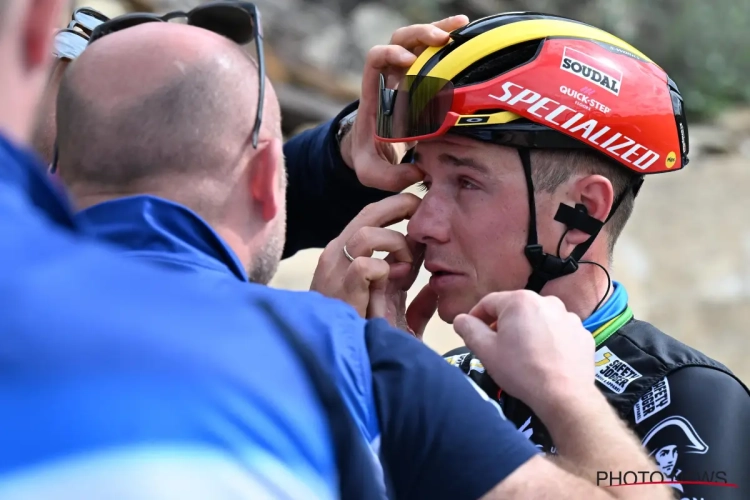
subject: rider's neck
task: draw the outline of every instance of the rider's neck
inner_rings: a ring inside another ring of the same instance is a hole
[[[567,310],[579,316],[583,321],[592,315],[596,306],[600,303],[604,304],[611,296],[614,290],[613,285],[608,287],[608,277],[600,267],[590,264],[580,264],[578,270],[572,274],[548,282],[542,290],[541,295],[558,297],[564,304]],[[609,273],[609,264],[603,261],[602,263]]]

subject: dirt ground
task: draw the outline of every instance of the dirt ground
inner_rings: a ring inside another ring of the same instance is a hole
[[[615,254],[613,277],[624,284],[629,293],[636,317],[653,323],[672,336],[702,351],[727,365],[744,380],[750,381],[750,364],[745,362],[745,355],[750,349],[750,333],[745,326],[750,314],[750,225],[747,220],[750,209],[750,198],[746,194],[750,181],[750,113],[744,113],[738,118],[724,120],[729,123],[720,129],[699,129],[691,137],[696,153],[688,167],[678,173],[650,177],[646,180],[637,200],[634,214],[622,236]],[[320,250],[307,250],[284,262],[272,284],[278,287],[301,290],[308,289]],[[424,342],[440,353],[460,345],[461,340],[448,325],[435,316],[428,327]],[[416,293],[430,276],[423,268],[413,289]],[[719,149],[723,154],[710,156],[700,153]],[[405,231],[405,223],[393,228]]]

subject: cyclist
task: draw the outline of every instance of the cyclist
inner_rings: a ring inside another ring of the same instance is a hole
[[[524,289],[560,298],[569,311],[579,316],[596,341],[596,383],[622,418],[628,420],[660,467],[663,477],[686,498],[748,498],[750,463],[750,434],[745,423],[750,416],[750,400],[746,386],[725,366],[633,316],[624,286],[608,277],[613,248],[632,211],[634,200],[646,175],[677,171],[688,164],[688,131],[681,93],[663,69],[634,47],[607,32],[571,19],[538,13],[514,12],[482,18],[452,32],[449,44],[425,50],[393,91],[388,90],[382,77],[377,136],[389,142],[418,141],[413,162],[424,174],[425,197],[408,224],[408,235],[425,246],[425,268],[432,273],[428,289],[437,296],[439,317],[448,322],[469,311],[489,292]],[[465,346],[445,354],[446,359],[470,375],[490,396],[498,400],[507,416],[541,449],[550,454],[557,452],[547,430],[528,407],[496,386],[480,361]],[[689,483],[700,480],[739,483],[738,488],[705,489],[709,486]]]

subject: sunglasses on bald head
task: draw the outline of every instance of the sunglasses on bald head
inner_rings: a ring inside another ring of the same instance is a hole
[[[68,29],[79,29],[86,34],[90,36],[94,29],[102,23],[109,21],[108,17],[93,8],[83,7],[75,10],[73,14],[72,19],[68,26]]]
[[[85,36],[72,28],[62,31],[69,31],[78,35],[69,34],[68,44],[76,45],[80,43],[77,38],[84,40],[90,45],[107,35],[146,23],[157,22],[169,22],[175,20],[185,20],[188,25],[208,30],[225,37],[242,46],[254,41],[259,73],[259,91],[255,122],[253,130],[252,141],[253,148],[257,148],[258,138],[261,127],[265,87],[265,69],[262,31],[260,13],[253,3],[238,1],[213,1],[199,6],[187,12],[176,11],[161,15],[146,13],[131,13],[108,19],[92,9],[78,9],[88,11],[80,15],[77,21],[74,15],[74,21],[92,28]],[[49,172],[54,173],[57,168],[57,146],[55,145],[53,162]],[[103,20],[91,13],[99,14]]]
[[[199,6],[187,12],[175,11],[160,16],[155,14],[143,13],[135,13],[119,16],[96,26],[89,39],[89,45],[107,35],[135,26],[152,22],[168,22],[178,19],[185,19],[188,25],[208,30],[225,37],[240,45],[245,45],[251,42],[255,43],[257,62],[259,70],[259,96],[255,122],[252,139],[253,147],[256,148],[261,124],[265,85],[265,71],[260,13],[253,3],[237,1],[214,1]]]
[[[109,18],[96,10],[84,7],[75,10],[69,23],[67,28],[60,30],[56,33],[53,51],[54,56],[61,59],[74,60],[81,54],[87,45],[90,37],[94,29],[99,25],[109,20]]]

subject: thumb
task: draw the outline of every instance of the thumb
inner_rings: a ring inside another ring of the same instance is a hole
[[[412,301],[406,311],[406,319],[407,323],[417,338],[421,340],[427,325],[436,312],[438,301],[438,296],[428,284],[422,288],[416,297]]]
[[[467,347],[478,357],[486,362],[488,358],[492,356],[491,354],[496,336],[496,332],[488,327],[484,322],[477,318],[466,314],[460,314],[454,320],[453,326],[455,331],[464,341]]]
[[[425,175],[414,165],[410,163],[404,163],[393,165],[387,165],[387,168],[373,168],[371,159],[366,166],[369,168],[363,168],[356,172],[360,183],[364,186],[397,193],[423,180]],[[364,164],[364,160],[360,163]]]
[[[372,281],[370,285],[370,291],[369,302],[367,308],[367,318],[387,318],[387,303],[386,292],[388,281],[387,276],[382,277]]]

